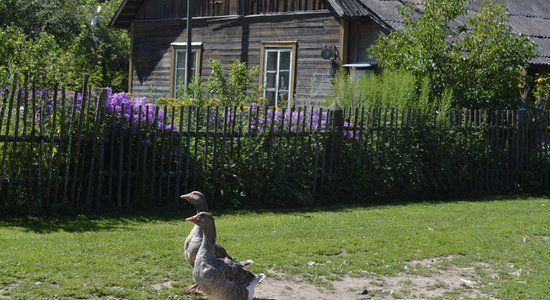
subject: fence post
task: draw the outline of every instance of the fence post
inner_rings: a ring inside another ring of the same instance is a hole
[[[105,142],[107,139],[107,129],[103,123],[105,119],[106,109],[107,93],[107,89],[102,89],[97,105],[96,120],[95,118],[94,132],[98,133],[94,139],[101,138],[97,141],[100,143],[99,148],[99,153],[94,150],[94,160],[97,154],[99,155],[98,160],[98,164],[96,176],[95,181],[96,181],[95,188],[95,198],[95,203],[94,208],[97,210],[101,209],[102,203],[104,176],[103,170],[104,166],[105,154]],[[91,183],[89,183],[88,194],[90,198],[92,194]],[[92,172],[93,168],[89,171]],[[91,180],[91,177],[88,179]]]
[[[331,122],[331,129],[329,137],[327,141],[326,163],[325,165],[327,174],[332,174],[333,170],[338,168],[340,163],[341,153],[342,140],[344,132],[344,112],[342,108],[334,101],[328,108],[329,118],[330,119],[326,120]]]
[[[513,118],[515,129],[512,135],[511,142],[512,147],[510,156],[512,169],[512,180],[514,185],[520,184],[522,180],[522,175],[527,166],[527,157],[529,150],[528,134],[529,120],[529,112],[523,108],[518,110],[514,111],[515,118]]]

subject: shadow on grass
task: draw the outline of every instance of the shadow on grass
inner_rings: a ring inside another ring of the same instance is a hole
[[[140,210],[130,209],[120,210],[90,214],[60,214],[45,216],[31,216],[25,217],[0,219],[0,227],[20,227],[29,232],[42,233],[49,233],[61,231],[72,232],[106,231],[121,230],[126,230],[130,229],[134,226],[145,223],[182,221],[187,217],[192,215],[196,212],[190,207],[185,208],[146,210]]]
[[[39,233],[49,233],[61,231],[70,232],[77,232],[123,230],[127,230],[138,224],[158,222],[183,222],[185,218],[194,214],[195,210],[189,205],[179,205],[171,208],[141,210],[131,209],[117,210],[106,212],[90,214],[83,214],[40,216],[0,219],[0,227],[19,227],[30,232]],[[519,200],[532,198],[528,196],[519,196],[490,196],[462,199],[448,199],[444,201],[440,201],[378,202],[344,204],[318,207],[302,208],[245,209],[225,209],[212,211],[214,216],[225,215],[258,214],[299,214],[315,212],[343,212],[357,208],[376,208],[400,206],[404,206],[422,203],[439,204],[463,201],[473,202],[494,201]],[[539,197],[543,199],[550,199],[549,197]]]

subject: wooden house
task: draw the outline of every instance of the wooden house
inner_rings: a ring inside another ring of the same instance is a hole
[[[371,72],[376,68],[376,62],[369,57],[367,50],[378,36],[403,26],[396,9],[400,5],[408,2],[417,6],[421,10],[421,0],[194,0],[192,13],[193,21],[192,33],[193,65],[193,76],[207,76],[210,72],[209,59],[219,59],[225,66],[236,60],[260,66],[259,82],[264,88],[264,96],[272,103],[280,102],[304,104],[321,101],[331,93],[331,77],[340,66]],[[129,77],[129,89],[135,96],[174,97],[177,86],[185,77],[187,0],[124,0],[111,21],[111,27],[128,29],[131,37],[131,51]],[[511,25],[515,31],[532,37],[539,46],[539,56],[533,63],[535,67],[547,70],[550,66],[550,0],[502,0],[507,3],[511,14]]]

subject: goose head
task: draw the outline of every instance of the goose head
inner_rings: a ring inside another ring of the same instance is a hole
[[[200,212],[193,216],[186,218],[186,221],[192,222],[200,227],[210,227],[214,224],[214,220],[212,216],[209,213],[205,212]]]
[[[183,199],[187,201],[197,208],[197,212],[204,212],[208,211],[207,202],[205,196],[201,192],[197,191],[193,191],[193,192],[183,195],[179,196]]]

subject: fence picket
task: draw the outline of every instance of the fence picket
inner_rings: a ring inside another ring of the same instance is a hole
[[[35,160],[34,145],[34,141],[36,130],[36,89],[34,81],[31,88],[31,95],[30,97],[32,110],[31,113],[32,118],[31,125],[29,147],[31,153],[30,159],[28,159],[28,167],[29,169],[27,173],[29,178],[36,176],[37,177],[37,173],[35,176],[33,167]],[[35,192],[37,184],[39,179],[37,178],[35,185],[34,180],[29,180],[28,189],[28,193],[31,197],[35,197],[38,204],[38,199]],[[42,204],[39,204],[39,206],[42,210],[44,208]],[[35,202],[31,198],[30,201]],[[1,184],[0,186],[0,193],[1,191]],[[0,119],[0,123],[2,122]],[[1,129],[0,133],[1,135]],[[1,123],[0,127],[1,128]]]
[[[132,179],[134,175],[134,171],[132,169],[133,165],[133,161],[129,156],[127,159],[126,184],[125,195],[124,206],[131,206],[131,185]],[[128,148],[127,153],[133,153],[133,144],[132,135],[134,128],[134,106],[130,104],[129,118],[128,122],[128,126],[126,138]]]
[[[183,155],[184,151],[183,150],[183,134],[184,130],[183,126],[184,118],[184,109],[181,105],[179,108],[179,117],[178,134],[177,145],[176,149],[177,149],[175,157],[176,157],[176,171],[175,169],[176,177],[176,187],[174,191],[174,199],[177,199],[178,195],[184,193],[180,189],[180,184],[181,180]]]
[[[57,85],[54,89],[53,101],[52,105],[51,118],[51,123],[49,137],[50,137],[49,144],[49,149],[48,153],[50,154],[48,161],[48,177],[46,190],[45,194],[47,198],[51,198],[51,189],[53,178],[53,162],[55,157],[54,148],[54,141],[55,131],[57,119],[57,112],[58,92]]]
[[[92,208],[92,193],[93,187],[92,185],[94,176],[93,176],[95,168],[96,158],[99,154],[101,157],[102,153],[97,153],[98,140],[98,136],[102,136],[101,132],[102,122],[105,118],[105,111],[106,91],[107,90],[103,89],[100,94],[98,99],[96,105],[93,123],[93,135],[92,148],[91,146],[92,152],[90,162],[90,166],[88,172],[88,179],[86,191],[86,204],[87,208]],[[101,191],[96,191],[97,193],[101,193]]]
[[[61,90],[61,105],[60,122],[59,136],[58,134],[59,139],[58,150],[63,148],[64,135],[66,120],[65,121],[66,113],[66,95],[65,90],[63,87]],[[54,197],[48,200],[48,205],[51,206],[58,198],[59,193],[60,185],[64,182],[61,170],[62,156],[63,155],[59,154],[56,160],[55,175],[54,177],[56,182],[55,183]],[[34,98],[33,103],[36,103],[36,100]],[[70,112],[67,110],[67,114]],[[32,93],[35,94],[35,92]]]

